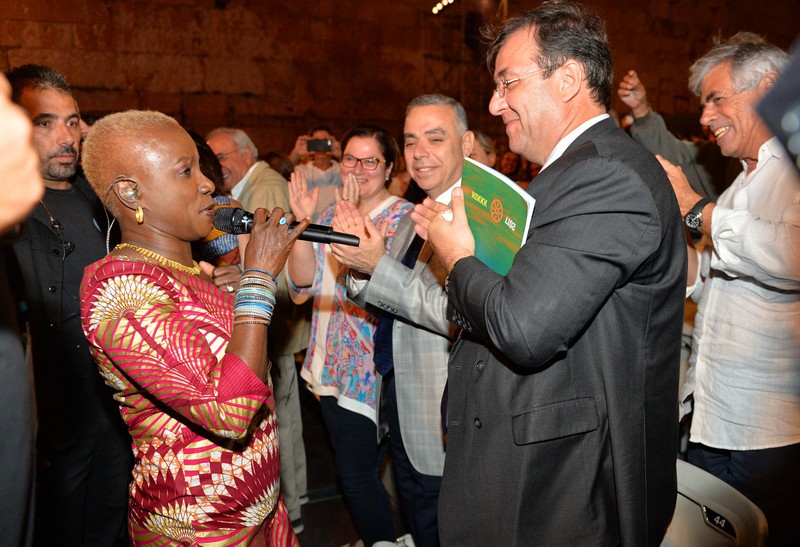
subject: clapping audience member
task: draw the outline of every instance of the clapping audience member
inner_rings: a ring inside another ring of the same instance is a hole
[[[617,92],[621,100],[632,109],[633,123],[630,127],[631,136],[654,154],[660,155],[675,165],[680,166],[695,192],[712,200],[730,184],[731,180],[727,175],[727,163],[720,154],[718,147],[711,141],[694,142],[676,138],[667,128],[662,116],[653,110],[648,100],[645,86],[635,71],[630,70],[625,75],[619,85]]]
[[[45,192],[38,166],[38,156],[31,144],[32,126],[22,109],[9,100],[10,87],[4,76],[0,73],[0,174],[0,188],[3,198],[0,202],[0,415],[4,416],[0,423],[0,509],[0,538],[9,545],[29,547],[33,539],[34,493],[34,464],[35,460],[34,437],[33,387],[18,319],[18,307],[9,283],[6,259],[6,247],[17,234],[18,223],[24,219]]]
[[[129,111],[104,117],[90,131],[84,150],[84,167],[94,189],[121,224],[122,242],[107,256],[87,268],[81,292],[83,326],[104,379],[113,389],[134,445],[135,462],[129,500],[129,528],[133,545],[176,543],[231,545],[250,543],[273,545],[297,545],[279,490],[278,435],[270,385],[267,335],[276,295],[275,273],[281,270],[294,241],[309,223],[305,218],[290,234],[288,226],[295,217],[276,207],[267,219],[265,209],[255,210],[255,224],[245,254],[239,288],[234,295],[223,289],[231,275],[216,276],[212,265],[205,263],[203,269],[192,260],[191,243],[212,229],[214,184],[201,173],[197,146],[174,119],[156,112]]]
[[[475,243],[466,218],[462,189],[453,189],[452,208],[427,200],[412,213],[419,234],[428,238],[448,274],[448,317],[464,330],[450,353],[448,372],[448,446],[439,507],[439,532],[444,545],[659,545],[675,509],[678,426],[676,418],[679,362],[686,268],[685,240],[677,203],[664,173],[653,155],[619,129],[607,114],[612,82],[611,57],[603,20],[585,7],[572,2],[552,1],[505,21],[492,34],[487,59],[496,87],[489,104],[490,112],[504,121],[511,149],[544,166],[527,191],[537,199],[529,234],[506,276],[498,274],[474,256]]]
[[[317,207],[314,213],[318,214],[334,201],[334,193],[336,189],[341,189],[343,181],[340,175],[341,170],[338,161],[341,154],[341,146],[338,140],[334,137],[330,128],[326,126],[319,126],[314,128],[306,135],[299,135],[293,149],[288,156],[295,166],[295,171],[302,172],[305,176],[309,190],[319,188]],[[310,143],[313,149],[308,149]]]
[[[11,70],[8,75],[12,88],[12,100],[21,105],[33,122],[33,145],[38,154],[40,171],[46,188],[44,196],[25,221],[22,236],[13,246],[18,276],[15,286],[26,304],[26,319],[30,327],[38,420],[37,443],[39,461],[36,526],[36,543],[40,545],[83,545],[89,543],[108,545],[126,537],[125,516],[128,485],[132,460],[124,425],[106,387],[97,373],[80,321],[79,289],[84,268],[107,253],[107,237],[116,241],[118,235],[110,229],[110,218],[87,181],[76,173],[81,148],[80,112],[65,77],[48,66],[24,65]]]
[[[690,245],[687,295],[698,301],[690,366],[682,393],[685,403],[693,404],[688,460],[734,486],[764,511],[769,526],[769,546],[800,545],[800,533],[795,522],[800,500],[800,402],[800,178],[786,152],[754,109],[789,65],[789,55],[756,35],[744,32],[717,44],[692,65],[689,86],[699,97],[704,110],[700,121],[711,129],[723,155],[740,160],[745,169],[715,203],[693,189],[683,170],[662,158],[688,227],[699,231],[707,244],[696,252]]]
[[[297,303],[313,298],[311,338],[301,375],[320,400],[323,417],[334,448],[336,472],[359,534],[366,546],[381,541],[394,542],[396,535],[389,498],[380,479],[378,394],[380,385],[375,369],[373,336],[377,320],[372,314],[348,299],[346,281],[348,269],[335,259],[328,244],[298,241],[287,263],[290,288]],[[357,204],[358,216],[381,230],[385,245],[381,253],[389,251],[399,220],[411,210],[411,204],[389,193],[387,187],[397,161],[398,147],[393,137],[385,129],[370,125],[359,125],[348,132],[342,142],[343,152],[340,168],[344,184],[341,197]],[[304,171],[297,170],[290,179],[290,198],[293,212],[299,217],[310,216],[317,207],[319,188],[309,189]],[[328,226],[334,221],[334,204],[323,210],[317,222]]]
[[[359,247],[332,246],[335,258],[351,268],[348,284],[350,296],[363,307],[372,306],[383,311],[375,336],[375,366],[382,379],[381,407],[386,409],[392,458],[401,506],[408,530],[419,547],[435,547],[439,545],[437,510],[445,458],[445,436],[441,422],[441,403],[447,377],[447,359],[456,328],[447,318],[446,272],[441,262],[415,233],[411,216],[401,219],[388,255],[379,230],[368,225]],[[435,94],[418,96],[408,104],[404,125],[404,155],[411,174],[430,198],[449,205],[452,189],[460,184],[464,159],[475,146],[463,106],[450,97]],[[338,209],[353,209],[345,203],[339,203],[334,227],[346,231],[342,222],[347,219]],[[348,215],[355,220],[361,217]]]

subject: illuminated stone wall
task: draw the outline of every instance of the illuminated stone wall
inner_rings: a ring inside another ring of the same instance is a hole
[[[241,127],[249,132],[261,150],[290,150],[297,134],[322,121],[341,134],[358,121],[384,124],[400,138],[405,103],[422,92],[445,92],[464,102],[472,125],[501,136],[503,128],[485,111],[493,85],[475,46],[477,29],[485,19],[477,0],[458,0],[437,16],[430,14],[431,0],[357,2],[352,0],[279,2],[274,0],[128,0],[3,0],[0,4],[0,70],[31,62],[51,65],[69,76],[83,112],[101,114],[128,108],[155,108],[175,116],[187,127],[203,133],[219,124]],[[781,0],[667,0],[630,2],[588,0],[607,19],[617,74],[635,67],[648,85],[654,105],[667,114],[695,111],[697,104],[686,89],[687,70],[691,60],[707,48],[713,35],[721,29],[725,36],[744,28],[765,34],[770,40],[787,49],[798,31],[800,2]],[[510,14],[537,3],[508,1]],[[484,0],[483,12],[493,17],[494,4]]]

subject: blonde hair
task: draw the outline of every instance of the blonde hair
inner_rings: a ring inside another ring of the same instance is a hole
[[[120,205],[116,196],[112,197],[110,190],[118,178],[130,176],[128,169],[129,159],[139,153],[142,145],[154,141],[149,130],[161,127],[184,130],[175,119],[161,112],[153,111],[128,110],[103,117],[92,125],[82,148],[82,165],[87,178],[95,192],[109,211],[116,217],[120,211]]]

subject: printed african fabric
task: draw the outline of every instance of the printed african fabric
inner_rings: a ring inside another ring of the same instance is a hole
[[[129,491],[129,529],[133,545],[298,545],[280,495],[279,478],[278,434],[271,385],[265,385],[236,355],[225,353],[231,332],[233,297],[203,279],[130,258],[108,256],[86,268],[81,293],[83,326],[102,376],[113,389],[133,441],[135,464]]]
[[[240,255],[237,236],[223,232],[214,227],[209,234],[204,238],[192,243],[193,252],[195,259],[199,261],[203,260],[218,266],[222,266],[240,263]],[[213,196],[215,202],[214,211],[222,208],[229,208],[233,207],[230,196],[222,195]]]
[[[328,244],[314,243],[316,271],[311,287],[299,288],[287,277],[293,300],[298,304],[313,296],[311,339],[300,375],[317,395],[337,397],[339,406],[365,416],[377,424],[378,420],[377,403],[376,374],[373,358],[374,343],[373,336],[378,320],[371,312],[359,307],[347,297],[346,280],[348,269],[339,263],[331,253]],[[377,228],[387,223],[386,249],[387,253],[400,219],[411,211],[413,204],[404,200],[395,198],[379,205],[370,215]],[[335,207],[331,205],[323,211],[317,222],[324,225],[331,225]]]

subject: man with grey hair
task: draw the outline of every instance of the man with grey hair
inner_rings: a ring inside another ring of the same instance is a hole
[[[331,246],[334,257],[352,269],[348,281],[348,292],[361,307],[372,305],[384,311],[375,334],[375,365],[382,378],[381,397],[389,427],[389,437],[403,517],[417,546],[439,546],[437,507],[445,457],[445,436],[441,421],[441,402],[447,375],[447,359],[456,328],[446,318],[445,272],[439,260],[415,233],[412,219],[407,215],[399,223],[389,254],[385,253],[384,236],[369,222],[365,223],[370,237],[362,238],[360,247]],[[422,95],[411,101],[407,107],[404,128],[404,156],[410,174],[429,198],[448,204],[453,188],[460,185],[464,158],[470,154],[475,139],[468,129],[466,113],[460,103],[445,95]]]
[[[297,371],[294,355],[307,347],[310,334],[310,325],[303,308],[293,305],[288,292],[284,271],[277,275],[278,288],[276,310],[269,334],[269,356],[272,363],[271,376],[273,381],[275,401],[280,434],[281,488],[295,533],[300,534],[304,528],[301,517],[301,505],[307,498],[306,454],[303,442]],[[220,161],[223,175],[223,188],[249,212],[261,207],[269,211],[279,207],[286,211],[290,210],[287,181],[265,161],[259,161],[257,148],[246,132],[240,129],[222,127],[210,131],[205,139]]]
[[[800,183],[787,154],[754,109],[790,62],[787,54],[756,35],[742,32],[718,44],[692,65],[689,85],[703,105],[701,123],[710,127],[723,154],[740,160],[744,170],[714,204],[693,191],[682,171],[663,159],[662,164],[669,176],[687,225],[706,236],[696,250],[690,245],[687,295],[699,302],[694,331],[691,364],[682,393],[686,412],[693,405],[688,461],[727,481],[760,507],[768,519],[770,545],[799,545],[800,530],[794,521],[800,501],[800,331]]]

